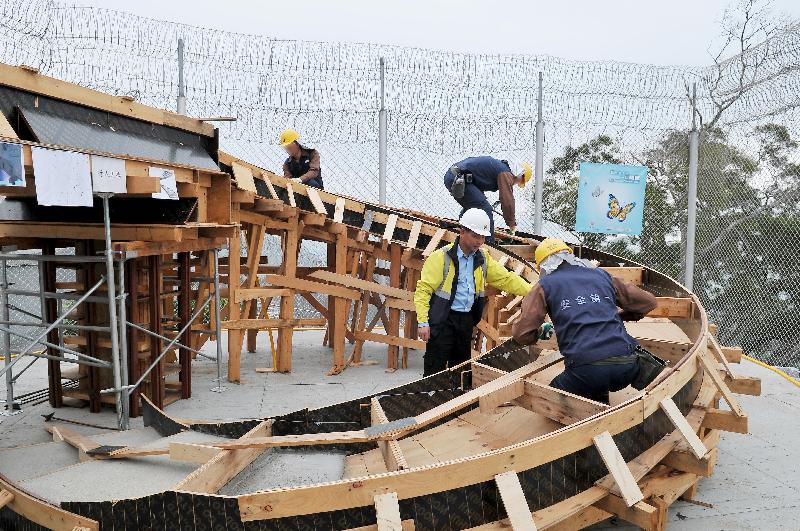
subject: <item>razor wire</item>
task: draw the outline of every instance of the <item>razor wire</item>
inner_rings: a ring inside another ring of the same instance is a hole
[[[321,151],[324,183],[329,190],[373,202],[378,201],[378,111],[381,103],[379,60],[385,58],[385,107],[387,114],[387,201],[390,205],[453,218],[461,211],[443,186],[443,174],[455,161],[482,154],[515,161],[534,160],[538,72],[544,72],[543,103],[545,180],[543,233],[622,255],[679,279],[683,277],[688,169],[688,131],[693,120],[688,87],[698,85],[697,113],[701,130],[695,287],[724,343],[741,346],[764,361],[781,365],[800,365],[800,324],[797,310],[800,282],[793,246],[800,236],[798,171],[800,30],[789,25],[747,52],[708,67],[657,66],[606,61],[587,62],[532,55],[467,54],[382,45],[296,41],[196,27],[98,8],[77,7],[47,0],[0,1],[0,62],[34,66],[44,74],[112,94],[130,96],[145,104],[172,110],[177,94],[177,41],[184,39],[187,114],[198,117],[230,115],[238,120],[220,125],[221,149],[280,174],[285,154],[276,141],[281,130],[290,127],[301,132],[303,142]],[[583,161],[637,164],[649,167],[643,234],[635,237],[573,233],[579,162]],[[533,230],[533,189],[517,191],[518,226],[523,230]],[[300,263],[319,264],[321,250],[303,246]],[[267,255],[279,261],[277,243],[266,241]],[[301,316],[314,313],[301,305]]]

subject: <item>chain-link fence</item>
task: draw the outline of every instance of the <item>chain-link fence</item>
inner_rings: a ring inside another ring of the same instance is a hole
[[[800,235],[797,128],[799,31],[795,26],[763,32],[744,30],[731,59],[703,68],[665,67],[609,62],[581,62],[542,56],[457,54],[391,46],[290,41],[200,28],[96,8],[80,8],[42,0],[23,3],[0,0],[0,61],[37,67],[42,73],[113,94],[127,94],[148,105],[174,109],[177,92],[177,41],[184,38],[187,111],[192,116],[236,115],[238,121],[220,125],[222,149],[279,173],[285,155],[276,140],[286,126],[302,132],[302,141],[320,150],[327,189],[371,201],[378,199],[378,112],[381,106],[380,57],[386,58],[384,103],[387,115],[387,203],[452,218],[460,210],[442,185],[445,170],[466,156],[485,154],[516,161],[534,159],[538,72],[544,73],[543,103],[545,180],[543,232],[594,246],[640,261],[679,279],[683,278],[688,172],[688,133],[694,116],[688,94],[693,83],[697,85],[697,115],[700,132],[697,251],[694,287],[720,329],[720,338],[768,362],[784,365],[800,364],[797,300],[800,294],[795,242]],[[583,161],[643,164],[649,168],[643,234],[637,238],[574,233],[579,163]],[[519,227],[531,231],[533,224],[532,186],[517,193]],[[312,250],[308,260],[322,255]]]

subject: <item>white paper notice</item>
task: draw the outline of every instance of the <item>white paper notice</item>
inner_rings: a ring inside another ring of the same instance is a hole
[[[125,160],[115,158],[91,155],[92,188],[96,192],[121,193],[126,193],[126,179]]]
[[[166,168],[150,167],[149,170],[149,176],[159,178],[161,188],[160,192],[151,194],[153,198],[162,199],[171,199],[175,200],[179,199],[177,188],[176,177],[174,171]]]
[[[36,192],[38,204],[46,206],[92,206],[92,187],[90,170],[89,155],[75,152],[56,150],[32,146],[32,158]]]

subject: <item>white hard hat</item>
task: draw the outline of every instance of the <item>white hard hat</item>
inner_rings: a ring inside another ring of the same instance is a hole
[[[475,233],[486,237],[491,236],[490,227],[490,221],[489,217],[485,211],[477,208],[470,208],[464,212],[460,220],[460,224],[461,226],[470,230]]]

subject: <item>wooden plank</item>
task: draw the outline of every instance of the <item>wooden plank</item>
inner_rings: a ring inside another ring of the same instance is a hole
[[[99,531],[100,527],[97,521],[63,510],[31,495],[0,478],[0,489],[8,493],[13,497],[7,502],[6,507],[15,513],[47,529],[58,531],[72,531],[76,528],[92,531]]]
[[[406,247],[411,248],[416,248],[420,231],[422,227],[422,222],[419,220],[415,220],[412,225],[412,226],[406,246]]]
[[[239,319],[232,321],[223,321],[221,324],[222,329],[226,330],[271,329],[279,329],[305,326],[308,327],[318,327],[323,326],[327,323],[325,318],[273,319],[267,319],[253,318],[251,319]]]
[[[681,433],[697,458],[700,459],[709,451],[700,439],[697,434],[680,411],[672,398],[667,397],[660,401],[660,406],[672,423]]]
[[[594,444],[611,475],[619,488],[627,506],[629,507],[643,500],[643,495],[637,484],[636,480],[631,473],[631,471],[618,449],[610,433],[606,431],[594,437],[593,438]]]
[[[6,118],[4,114],[0,112],[0,137],[13,139],[17,139],[19,138],[17,134]]]
[[[522,379],[515,379],[485,395],[479,397],[479,408],[482,414],[490,414],[499,406],[509,402],[519,397],[524,394],[525,386]]]
[[[709,408],[706,412],[701,425],[706,428],[720,430],[730,432],[748,434],[748,416],[745,414],[741,415],[737,415],[733,412]]]
[[[657,530],[663,530],[665,523],[664,516],[658,508],[641,501],[629,507],[622,498],[613,494],[610,494],[594,504],[598,508],[615,515],[619,518],[636,526],[644,530],[656,531]]]
[[[58,438],[72,446],[79,451],[79,459],[81,462],[93,459],[85,453],[101,446],[98,442],[71,429],[63,426],[45,426],[45,430],[55,435],[57,429]]]
[[[266,275],[265,279],[268,284],[315,293],[319,293],[354,300],[360,298],[360,293],[354,290],[345,287],[306,280],[279,275]],[[317,272],[308,276],[316,279],[321,277],[315,273],[320,273],[321,271]],[[325,277],[321,279],[327,280]]]
[[[433,253],[437,248],[442,238],[445,234],[446,230],[443,228],[439,228],[436,232],[431,239],[423,252],[423,256],[426,257]]]
[[[345,209],[345,199],[340,197],[336,199],[334,213],[333,221],[337,223],[343,223],[343,217]]]
[[[14,494],[7,490],[0,490],[0,509],[1,509],[10,503],[14,498]]]
[[[495,481],[497,486],[512,528],[515,531],[536,531],[537,529],[520,483],[517,473],[513,471],[508,471],[495,476]]]
[[[209,123],[168,111],[144,105],[124,96],[115,96],[39,74],[21,67],[0,64],[0,84],[18,88],[30,92],[77,104],[131,118],[188,131],[208,137],[214,137],[214,127]]]
[[[208,462],[223,450],[207,446],[185,443],[179,446],[169,448],[169,456],[171,460],[200,464],[201,465]]]
[[[339,274],[324,270],[319,270],[307,276],[310,278],[318,279],[363,291],[367,291],[399,299],[409,300],[413,300],[414,292],[373,282],[352,277],[348,275]]]
[[[255,211],[260,213],[269,212],[282,212],[286,207],[285,203],[278,199],[268,199],[261,197],[255,197],[254,207]]]
[[[306,186],[305,190],[315,210],[318,214],[322,214],[326,216],[328,214],[324,204],[316,188],[308,186]]]
[[[215,493],[225,485],[264,452],[264,447],[246,450],[234,451],[222,451],[218,453],[209,461],[191,473],[186,478],[176,485],[174,490],[202,493]],[[262,422],[242,436],[240,440],[271,435],[272,420],[267,420]]]
[[[713,350],[717,354],[717,358],[722,364],[728,376],[735,378],[734,374],[725,355],[722,351],[720,346],[714,336],[707,333],[708,341]]]
[[[715,364],[708,359],[707,351],[704,350],[699,353],[698,358],[704,368],[709,375],[733,413],[739,417],[744,417],[745,413],[741,406],[733,395],[731,391],[723,381]]]
[[[415,531],[415,524],[414,520],[410,519],[401,521],[402,531]],[[377,531],[379,529],[377,525],[372,525],[364,526],[356,528],[351,528],[345,531]]]
[[[291,181],[287,181],[285,184],[286,188],[288,194],[289,204],[292,207],[297,207],[296,200],[292,183]]]
[[[273,199],[280,200],[280,199],[269,176],[268,172],[262,172],[261,177],[267,186],[269,192]]]
[[[382,239],[390,242],[393,238],[394,233],[398,218],[397,214],[390,214],[385,227]]]
[[[728,376],[725,377],[724,381],[733,393],[754,396],[761,396],[761,379],[756,377],[744,376],[737,376],[732,377]]]
[[[613,276],[625,282],[633,283],[638,286],[642,285],[644,269],[643,267],[600,267]]]
[[[656,297],[657,301],[657,307],[647,315],[650,317],[692,318],[693,300],[689,298]]]
[[[425,350],[426,346],[425,342],[418,340],[363,331],[356,331],[354,335],[355,340],[375,342],[400,347],[410,348],[418,350]]]
[[[387,441],[380,441],[377,443],[382,455],[388,471],[400,470],[410,468],[397,440],[389,440]],[[371,418],[371,422],[373,426],[388,423],[388,419],[378,399],[373,397],[370,404]]]
[[[257,191],[251,169],[238,163],[233,163],[232,166],[233,174],[238,187],[250,192],[257,193]]]
[[[234,302],[236,303],[240,303],[248,300],[290,296],[292,290],[280,288],[241,288],[235,291]]]
[[[515,401],[516,404],[547,417],[555,421],[566,425],[581,421],[609,409],[608,405],[590,400],[583,397],[566,392],[535,381],[525,380],[525,390],[524,395]]]
[[[673,451],[661,463],[665,465],[680,471],[694,474],[700,476],[707,477],[711,476],[718,457],[718,449],[714,448],[701,458],[697,458],[693,453]]]
[[[378,531],[402,531],[402,527],[398,497],[396,492],[385,493],[374,496],[374,502],[376,511],[377,525]]]
[[[413,301],[409,300],[387,297],[384,302],[385,308],[391,308],[414,312],[416,311],[416,307]]]

